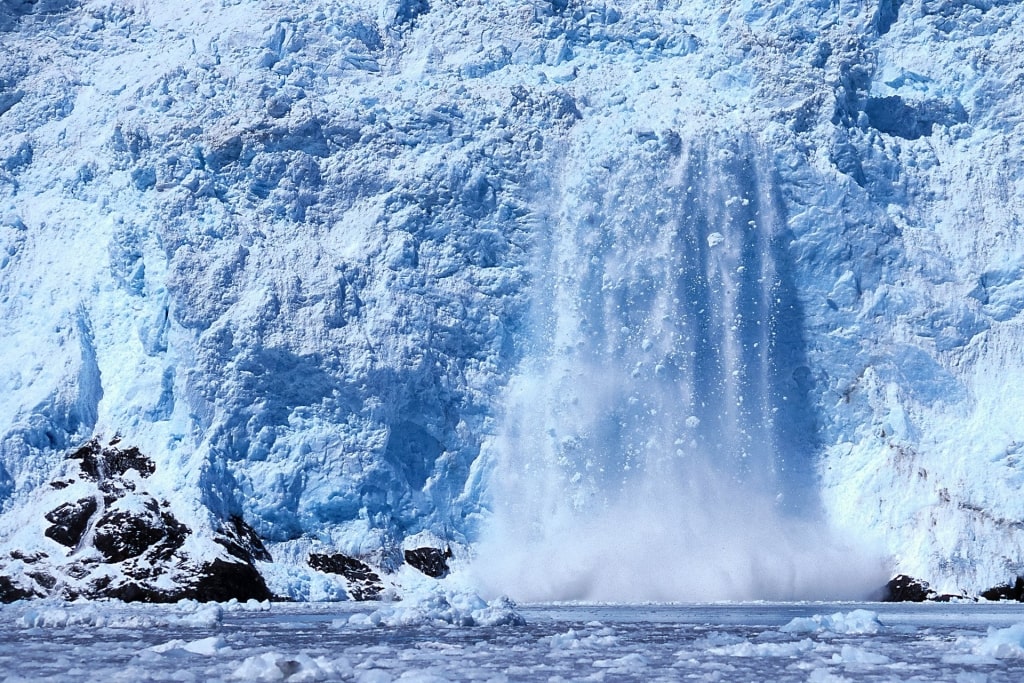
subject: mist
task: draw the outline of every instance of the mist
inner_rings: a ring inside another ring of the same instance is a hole
[[[521,368],[508,386],[501,423],[484,451],[490,466],[491,517],[484,530],[473,570],[482,586],[526,600],[717,600],[866,598],[886,583],[884,563],[872,551],[832,535],[819,506],[816,464],[820,450],[817,408],[803,331],[802,303],[796,290],[785,215],[768,153],[746,136],[724,136],[685,144],[677,159],[657,173],[622,165],[617,171],[570,169],[534,267],[533,329]]]
[[[672,495],[640,487],[622,500],[594,515],[560,511],[540,529],[526,530],[516,520],[499,515],[480,546],[473,569],[476,580],[489,594],[507,593],[517,600],[530,602],[571,600],[612,602],[664,601],[859,600],[875,597],[888,578],[882,560],[865,549],[841,544],[821,523],[780,516],[768,501],[744,496],[742,491],[715,490],[716,500],[697,494],[692,486]]]

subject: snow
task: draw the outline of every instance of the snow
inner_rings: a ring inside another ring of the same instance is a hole
[[[389,564],[415,537],[453,545],[492,593],[539,598],[662,599],[862,597],[896,571],[924,578],[940,593],[976,593],[1024,574],[1021,391],[1024,381],[1024,133],[1020,3],[745,3],[559,2],[207,1],[188,3],[82,0],[2,6],[0,18],[0,532],[5,573],[28,576],[6,550],[67,554],[40,534],[64,453],[95,435],[121,435],[157,462],[146,490],[194,532],[194,557],[218,553],[211,537],[221,521],[240,513],[267,542],[275,563],[260,566],[274,592],[300,600],[338,599],[344,588],[306,567],[308,552],[339,551]]]

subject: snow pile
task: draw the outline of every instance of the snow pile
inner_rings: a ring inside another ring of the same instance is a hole
[[[797,617],[781,627],[780,631],[786,633],[826,633],[846,635],[874,634],[880,632],[884,627],[875,612],[863,609],[858,609],[847,613],[839,612],[829,615],[815,615],[811,617]]]
[[[474,593],[463,591],[453,591],[438,587],[423,594],[417,594],[406,601],[385,606],[366,614],[356,614],[335,625],[342,627],[349,625],[360,626],[400,626],[449,625],[462,627],[485,626],[522,626],[526,621],[517,613],[515,603],[504,597],[487,602]]]

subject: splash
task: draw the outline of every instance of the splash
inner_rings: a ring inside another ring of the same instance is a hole
[[[808,369],[783,204],[766,154],[747,138],[721,138],[681,148],[658,173],[626,161],[617,170],[581,177],[562,191],[565,201],[538,266],[536,335],[523,369],[509,386],[503,427],[490,445],[495,512],[481,544],[475,569],[482,583],[521,599],[682,600],[827,598],[862,597],[883,582],[877,563],[851,561],[851,552],[831,538],[819,519],[813,463],[817,443]]]

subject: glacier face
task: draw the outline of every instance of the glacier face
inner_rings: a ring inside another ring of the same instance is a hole
[[[330,548],[388,563],[407,539],[475,543],[503,480],[509,422],[523,383],[552,383],[526,400],[549,407],[575,392],[598,408],[542,410],[526,431],[554,416],[598,463],[553,452],[568,486],[545,495],[576,500],[604,491],[638,444],[663,453],[697,446],[738,462],[729,474],[758,481],[792,511],[824,516],[837,533],[883,549],[894,570],[929,579],[939,590],[976,592],[1024,573],[1019,408],[1024,277],[1021,59],[1015,46],[1024,11],[1013,2],[752,3],[588,2],[201,2],[169,7],[137,0],[54,1],[3,5],[0,16],[0,484],[6,545],[50,542],[26,540],[24,511],[47,497],[41,486],[67,466],[63,454],[95,435],[119,435],[155,459],[151,493],[175,502],[178,517],[198,532],[239,514],[257,530],[282,568],[265,568],[272,589],[300,598],[325,595],[299,566],[308,550]],[[608,378],[601,397],[564,384],[579,372]],[[686,321],[705,325],[696,336],[679,328]],[[633,414],[620,431],[609,415]],[[629,398],[652,394],[643,412]]]

